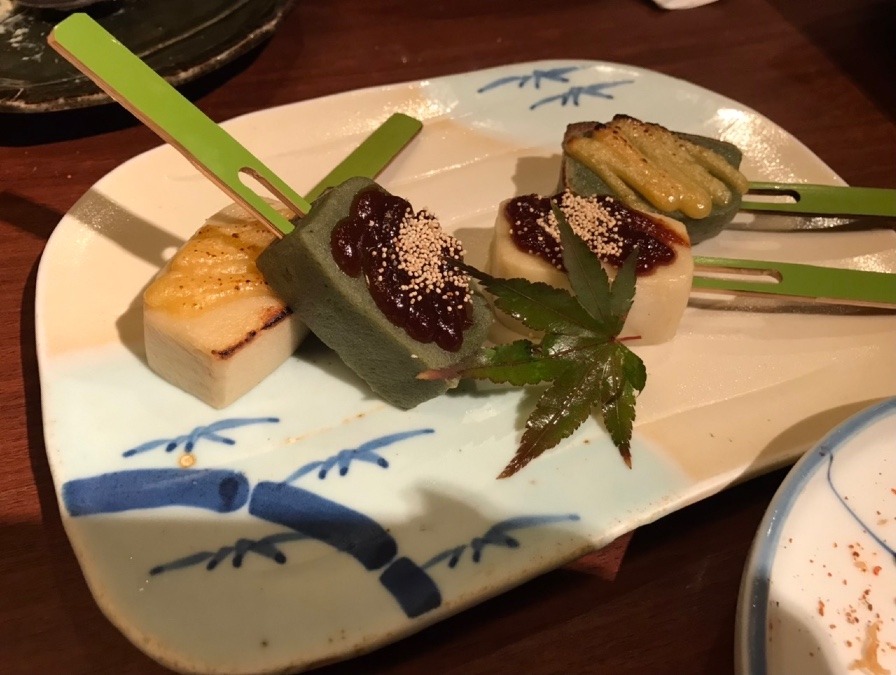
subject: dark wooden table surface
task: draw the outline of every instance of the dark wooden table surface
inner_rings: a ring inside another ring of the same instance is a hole
[[[183,90],[217,121],[257,109],[354,89],[542,58],[591,58],[633,64],[691,81],[755,108],[794,134],[851,184],[896,187],[896,4],[886,0],[726,0],[688,11],[665,12],[646,0],[472,0],[403,2],[399,0],[300,0],[272,40]],[[0,115],[0,237],[4,258],[0,271],[0,670],[5,673],[153,673],[165,671],[137,650],[108,623],[92,600],[63,531],[45,454],[33,326],[35,279],[41,252],[57,221],[92,184],[123,161],[160,143],[156,136],[114,105],[65,113]],[[641,529],[583,563],[558,570],[373,654],[321,670],[325,673],[589,673],[727,673],[733,670],[733,630],[739,580],[751,540],[768,502],[785,474],[779,471],[738,486]]]

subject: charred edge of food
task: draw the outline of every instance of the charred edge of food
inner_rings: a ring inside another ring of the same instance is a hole
[[[463,260],[464,249],[457,239],[443,231],[438,220],[425,209],[415,213],[406,200],[372,187],[361,191],[355,196],[348,216],[335,226],[331,235],[331,252],[336,263],[345,274],[354,277],[363,275],[370,295],[381,312],[396,326],[403,329],[413,339],[422,343],[433,342],[446,351],[456,352],[462,347],[463,332],[473,324],[470,281],[467,275],[450,264],[445,258]]]
[[[519,196],[508,201],[505,207],[505,215],[510,225],[511,238],[520,250],[539,257],[564,272],[558,225],[551,208],[552,201],[560,207],[574,232],[583,239],[598,258],[616,267],[620,266],[637,245],[639,252],[636,273],[642,276],[648,274],[658,267],[671,264],[676,258],[675,246],[688,246],[688,242],[657,217],[631,209],[609,195],[582,197],[567,190],[550,197],[544,197],[534,194]]]
[[[253,341],[259,334],[259,332],[271,329],[289,317],[293,313],[291,309],[286,306],[281,309],[272,308],[269,316],[265,318],[264,322],[259,330],[252,330],[248,332],[244,338],[230,346],[220,350],[212,350],[212,354],[222,360],[226,360],[233,356],[238,351]]]

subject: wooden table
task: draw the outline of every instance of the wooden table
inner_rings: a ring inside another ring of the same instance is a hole
[[[184,89],[213,119],[222,120],[260,108],[373,85],[386,84],[541,58],[591,58],[631,64],[686,79],[754,107],[795,135],[851,184],[895,187],[896,169],[895,4],[886,0],[857,0],[851,3],[799,0],[726,0],[688,11],[664,12],[646,0],[619,0],[403,2],[399,0],[299,2],[270,42]],[[123,161],[160,143],[156,137],[115,106],[64,113],[0,116],[0,229],[5,260],[0,268],[0,438],[0,671],[7,673],[156,673],[164,670],[135,649],[106,620],[92,600],[63,531],[45,454],[33,327],[36,274],[41,250],[59,219],[92,184]],[[324,673],[571,673],[576,672],[721,674],[732,671],[734,617],[740,576],[755,528],[784,473],[780,471],[743,484],[646,527],[580,565],[555,571],[401,642],[354,661],[325,668]]]

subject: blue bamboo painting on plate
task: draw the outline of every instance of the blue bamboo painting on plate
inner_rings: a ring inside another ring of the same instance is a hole
[[[247,508],[249,514],[263,521],[283,526],[286,530],[255,539],[241,538],[234,542],[223,542],[217,550],[198,550],[177,559],[158,563],[148,571],[150,575],[168,574],[201,565],[210,572],[229,559],[234,568],[240,568],[248,556],[255,556],[278,565],[288,564],[287,544],[303,540],[316,540],[354,558],[366,571],[373,573],[410,619],[422,615],[442,605],[442,590],[427,571],[441,565],[454,570],[467,553],[471,562],[479,564],[487,547],[517,549],[523,545],[511,532],[580,519],[577,514],[526,514],[495,522],[486,531],[466,542],[453,542],[421,564],[402,554],[398,542],[382,525],[368,515],[296,484],[301,481],[324,481],[333,476],[348,478],[353,464],[367,464],[385,470],[391,467],[384,451],[403,441],[436,433],[432,428],[417,428],[375,437],[361,444],[299,466],[282,481],[263,480],[253,484],[243,472],[221,468],[148,468],[126,469],[68,481],[62,485],[62,500],[70,516],[79,517],[178,506],[225,514]],[[167,454],[182,446],[185,453],[193,453],[201,442],[236,446],[232,432],[250,425],[279,423],[277,417],[222,419],[179,435],[147,441],[122,452],[124,459],[159,450]]]
[[[501,88],[514,85],[520,90],[531,85],[533,89],[540,90],[543,83],[557,83],[563,85],[570,85],[560,93],[540,98],[529,105],[529,110],[534,110],[542,106],[558,102],[562,106],[572,105],[579,106],[582,98],[587,97],[593,97],[612,100],[615,96],[608,91],[617,87],[633,84],[635,80],[629,79],[592,82],[584,85],[571,85],[570,74],[577,71],[582,70],[577,66],[569,66],[547,69],[535,69],[526,73],[504,76],[490,82],[478,88],[476,93],[483,94]]]

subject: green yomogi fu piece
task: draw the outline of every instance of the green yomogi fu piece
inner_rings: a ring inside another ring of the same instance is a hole
[[[437,220],[426,211],[415,212],[405,200],[390,194],[370,179],[352,178],[322,195],[294,232],[273,244],[258,257],[258,266],[271,286],[321,340],[332,349],[384,400],[405,410],[446,391],[453,383],[417,380],[419,372],[447,367],[476,352],[485,340],[492,317],[484,299],[473,288],[469,276],[444,258],[463,259],[461,243],[441,230]]]
[[[748,189],[747,179],[738,171],[742,156],[739,149],[731,143],[702,136],[672,132],[659,125],[645,122],[623,115],[616,115],[610,123],[584,122],[569,125],[564,136],[561,187],[583,196],[612,195],[631,208],[668,216],[683,223],[693,244],[715,236],[730,223],[740,208],[742,196]]]

